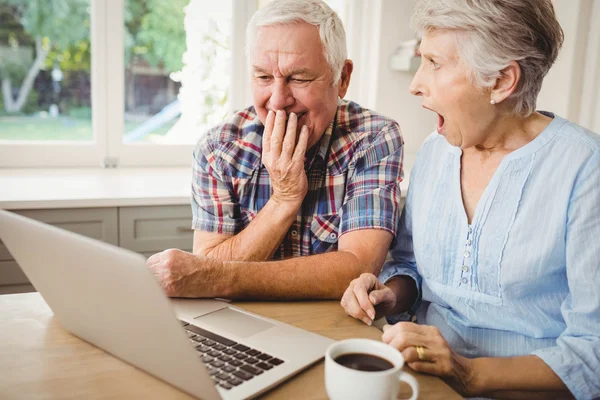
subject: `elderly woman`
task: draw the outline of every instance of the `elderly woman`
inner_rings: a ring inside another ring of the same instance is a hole
[[[557,56],[563,37],[550,0],[420,0],[415,10],[411,24],[424,35],[420,45],[422,63],[409,90],[422,98],[422,106],[438,114],[437,131],[427,138],[416,159],[391,261],[385,265],[379,279],[367,273],[352,282],[340,302],[348,314],[369,324],[373,319],[388,315],[388,322],[400,321],[402,312],[415,311],[418,324],[403,321],[384,328],[383,340],[401,351],[411,369],[440,376],[464,396],[528,398],[571,397],[586,399],[600,398],[600,137],[554,114],[536,110],[536,99],[544,78]]]

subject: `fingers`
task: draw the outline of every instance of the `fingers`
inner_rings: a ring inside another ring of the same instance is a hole
[[[378,279],[372,275],[368,274],[363,274],[355,283],[353,292],[361,308],[366,314],[370,319],[371,321],[375,319],[375,310],[368,293],[377,283],[372,281]]]
[[[286,112],[282,110],[278,110],[276,113],[273,131],[272,130],[270,141],[270,151],[276,159],[281,155],[282,148],[283,138],[285,132],[286,124]]]
[[[341,304],[347,314],[352,317],[358,319],[362,321],[367,325],[371,325],[372,321],[359,304],[354,292],[355,281],[351,282],[349,286],[346,290],[341,300]]]
[[[384,340],[385,332],[381,339],[386,343],[402,352],[406,349],[410,347],[421,346],[428,348],[429,342],[425,336],[417,334],[413,332],[405,332],[396,335],[390,339],[390,338]]]
[[[411,322],[399,322],[393,325],[385,325],[383,328],[384,333],[382,339],[384,342],[389,343],[397,334],[412,333],[418,334],[422,336],[436,336],[434,331],[438,331],[435,327],[424,325],[419,325],[415,323]]]
[[[288,161],[292,159],[296,143],[297,116],[295,113],[291,112],[288,118],[285,136],[283,140],[283,144],[282,148],[281,157],[283,160]]]
[[[399,350],[407,363],[418,362],[427,362],[429,363],[441,361],[443,365],[448,364],[443,360],[448,360],[451,355],[451,350],[447,343],[435,326],[418,325],[410,322],[400,322],[392,326],[386,324],[383,329],[382,341]],[[422,353],[420,358],[417,349],[420,345]]]
[[[413,349],[417,346],[421,346],[425,348],[433,348],[437,347],[437,336],[428,334],[425,333],[429,327],[427,326],[423,326],[410,322],[400,322],[392,326],[386,324],[383,329],[382,341],[399,350],[407,357],[408,362],[412,360],[418,360],[418,354],[411,351],[407,351],[407,349]]]
[[[439,366],[434,363],[426,361],[414,361],[412,362],[406,362],[408,366],[412,369],[417,372],[425,373],[433,375],[440,375],[438,369],[439,371]]]
[[[423,346],[423,360],[420,360],[419,357],[416,346],[411,346],[407,347],[403,350],[401,352],[406,363],[417,362],[421,361],[430,360],[431,358],[431,352]]]
[[[379,305],[383,303],[387,303],[395,305],[396,298],[394,293],[387,287],[382,287],[384,289],[374,290],[369,293],[369,299],[371,303],[375,306]]]
[[[436,376],[441,374],[445,375],[451,372],[449,367],[451,364],[451,351],[448,347],[442,348],[431,348],[423,347],[423,358],[419,359],[416,348],[411,346],[406,349],[402,352],[403,357],[408,365],[415,370],[421,372],[434,373]]]
[[[450,377],[461,381],[465,376],[469,376],[472,365],[467,358],[457,355],[448,344],[440,332],[435,326],[419,325],[408,322],[400,322],[393,326],[385,325],[382,337],[383,341],[401,352],[405,361],[409,367],[416,371],[434,375]]]
[[[146,260],[146,265],[161,282],[169,275],[173,267],[174,262],[174,258],[178,255],[179,251],[175,249],[169,249],[162,252],[153,255]]]
[[[342,299],[342,305],[347,313],[355,318],[360,319],[367,325],[371,325],[376,315],[374,307],[369,298],[369,291],[376,287],[379,281],[374,275],[365,273],[351,282]]]
[[[151,266],[158,263],[162,260],[162,251],[161,253],[157,253],[149,257],[146,262],[147,266]]]
[[[263,152],[270,152],[270,144],[273,128],[275,117],[275,113],[271,110],[269,110],[267,116],[265,123],[265,127],[263,133],[262,144]]]
[[[362,321],[363,322],[368,325],[371,325],[372,320],[365,312],[359,304],[353,292],[351,294],[342,300],[342,305],[346,313],[351,316]]]
[[[293,160],[300,162],[303,164],[307,149],[309,134],[308,126],[304,125],[301,129],[299,139],[294,151]]]

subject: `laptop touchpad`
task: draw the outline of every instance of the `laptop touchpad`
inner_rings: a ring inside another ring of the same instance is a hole
[[[264,331],[276,325],[269,322],[229,307],[228,307],[194,318],[194,319],[199,321],[202,325],[211,326],[236,335],[240,337],[249,337]]]

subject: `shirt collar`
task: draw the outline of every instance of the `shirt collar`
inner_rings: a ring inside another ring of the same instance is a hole
[[[307,155],[306,153],[305,169],[309,169],[323,162],[327,156],[328,151],[331,140],[332,134],[335,124],[335,118],[325,131],[318,143],[308,150]]]
[[[338,104],[335,117],[328,127],[325,131],[318,144],[309,149],[306,155],[305,168],[306,169],[312,168],[315,164],[316,160],[320,160],[319,163],[320,163],[326,160],[331,142],[332,136],[338,124],[339,115],[341,111],[342,100],[338,98]]]

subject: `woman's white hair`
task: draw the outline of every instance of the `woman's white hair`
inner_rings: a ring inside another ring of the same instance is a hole
[[[318,0],[273,0],[254,13],[247,26],[246,33],[246,54],[249,61],[254,49],[257,30],[261,27],[283,25],[291,25],[305,22],[318,28],[326,60],[332,71],[334,84],[340,79],[343,66],[347,56],[345,31],[341,20],[335,11],[328,6],[324,1]]]
[[[470,76],[474,84],[481,87],[492,87],[505,68],[514,60],[520,65],[521,75],[517,88],[509,98],[515,114],[527,116],[535,111],[537,97],[541,89],[543,79],[556,59],[563,41],[563,31],[556,18],[551,0],[419,0],[412,15],[411,26],[415,31],[422,32],[444,29],[457,31],[459,35],[457,42],[459,56],[471,70]]]

